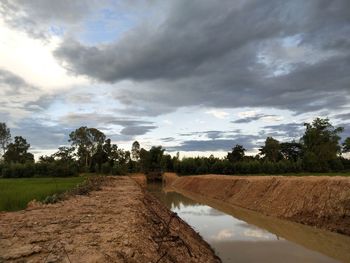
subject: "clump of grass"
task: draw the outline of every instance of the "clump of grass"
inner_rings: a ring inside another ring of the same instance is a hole
[[[106,177],[102,176],[91,176],[93,177],[88,177],[85,181],[79,184],[74,188],[69,191],[69,195],[85,195],[92,191],[96,191],[101,189],[102,184],[106,181]]]
[[[60,195],[54,194],[50,196],[48,196],[44,199],[42,203],[47,204],[55,203],[61,200]]]
[[[75,187],[63,193],[56,194],[56,193],[50,196],[48,196],[44,199],[42,203],[47,204],[57,203],[58,202],[64,200],[73,195],[87,195],[89,192],[94,191],[100,190],[101,188],[102,183],[105,181],[105,177],[99,176],[95,176],[91,177],[88,177],[84,182],[80,183]]]

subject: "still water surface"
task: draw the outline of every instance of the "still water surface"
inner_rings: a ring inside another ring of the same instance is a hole
[[[152,193],[171,210],[176,213],[199,233],[214,249],[223,262],[326,262],[350,262],[350,238],[345,236],[286,221],[264,216],[241,208],[228,208],[223,205],[217,204],[191,195],[191,198],[179,193],[162,188],[162,184],[148,184],[148,190]]]

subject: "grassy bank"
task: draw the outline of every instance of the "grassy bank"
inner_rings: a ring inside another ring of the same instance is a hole
[[[68,178],[33,178],[11,179],[0,179],[0,211],[13,211],[20,210],[25,208],[28,202],[34,199],[38,200],[42,200],[46,197],[53,194],[57,193],[61,193],[68,190],[73,188],[79,183],[83,182],[85,179],[85,177],[72,177]]]

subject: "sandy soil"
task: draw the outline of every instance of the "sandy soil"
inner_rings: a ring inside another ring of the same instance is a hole
[[[226,204],[242,207],[268,215],[301,223],[329,230],[348,235],[350,235],[350,178],[342,177],[326,177],[314,176],[302,177],[270,176],[232,176],[214,175],[192,176],[180,177],[174,180],[174,174],[169,174],[171,186],[177,189],[198,194],[210,198],[224,202]]]
[[[211,249],[189,226],[150,195],[144,192],[136,182],[127,177],[116,177],[109,180],[108,186],[104,186],[100,191],[91,192],[88,196],[77,196],[56,204],[32,207],[23,211],[15,212],[0,213],[0,262],[220,262]]]

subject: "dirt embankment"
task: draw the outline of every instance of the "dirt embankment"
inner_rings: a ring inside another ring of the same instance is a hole
[[[350,178],[340,177],[318,177],[314,176],[304,177],[268,176],[232,176],[214,175],[192,176],[180,177],[173,181],[173,174],[170,174],[172,182],[171,186],[179,190],[195,193],[214,200],[221,201],[229,205],[242,207],[259,212],[263,214],[293,221],[329,230],[348,235],[350,235]]]
[[[110,178],[107,186],[98,191],[91,192],[88,196],[77,196],[56,204],[34,207],[18,212],[0,212],[0,262],[220,262],[210,247],[189,226],[150,195],[143,191],[137,183],[128,177]]]

